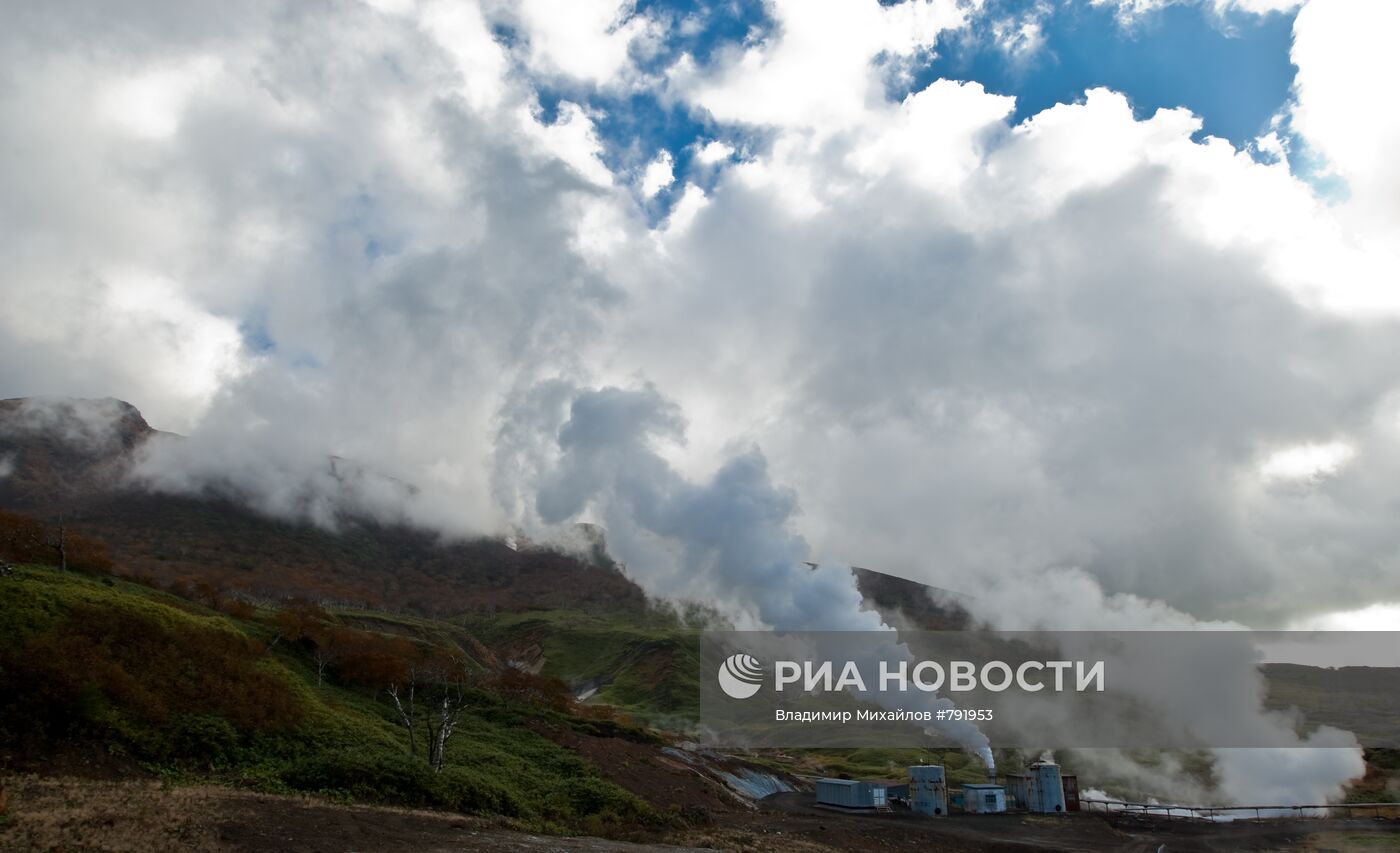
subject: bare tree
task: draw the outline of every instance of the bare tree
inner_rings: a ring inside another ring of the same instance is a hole
[[[435,650],[407,667],[402,678],[391,682],[385,689],[408,738],[410,756],[417,756],[420,730],[424,743],[424,758],[435,771],[440,771],[445,764],[447,747],[466,707],[468,672],[465,659],[441,650]]]
[[[436,772],[444,768],[448,748],[467,706],[470,680],[470,661],[463,649],[424,645],[404,637],[342,633],[327,648],[334,649],[336,674],[347,684],[370,688],[385,695],[396,719],[406,733],[410,757],[421,756]]]
[[[327,667],[334,659],[333,651],[324,643],[318,643],[313,650],[312,655],[312,660],[316,667],[317,679],[317,687],[323,687],[325,671]]]
[[[440,772],[444,766],[447,746],[459,722],[466,705],[466,669],[463,662],[454,658],[444,662],[447,668],[439,673],[432,686],[433,702],[425,723],[429,742],[428,753],[428,762],[433,769]]]
[[[411,758],[417,756],[417,740],[416,729],[417,719],[416,696],[416,681],[412,676],[412,669],[404,684],[392,681],[384,690],[389,695],[396,710],[401,724],[406,730]]]
[[[66,571],[68,567],[68,532],[67,515],[59,515],[55,529],[42,528],[42,533],[32,537],[35,544],[41,548],[52,550],[58,556],[61,569]]]

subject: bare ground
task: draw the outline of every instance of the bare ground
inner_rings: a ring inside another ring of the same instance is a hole
[[[656,844],[634,844],[602,838],[547,836],[514,830],[499,822],[428,811],[368,806],[343,806],[308,797],[275,796],[208,786],[171,787],[152,781],[104,781],[26,775],[3,780],[9,807],[0,825],[0,851],[149,851],[153,853],[231,853],[238,850],[276,853],[316,853],[320,851],[518,851],[613,851],[685,853],[683,848]]]
[[[836,812],[815,807],[811,794],[778,794],[762,801],[760,811],[742,824],[751,840],[740,837],[693,833],[685,840],[725,848],[764,850],[801,849],[786,843],[792,840],[821,843],[837,850],[930,850],[974,853],[1044,851],[1122,851],[1130,853],[1212,853],[1216,851],[1351,850],[1400,849],[1400,821],[1367,819],[1345,820],[1312,820],[1218,823],[1082,813],[1052,816],[1016,814],[927,818],[907,812],[869,814]]]
[[[22,775],[3,780],[7,802],[0,818],[0,851],[274,851],[426,851],[657,851],[713,849],[766,853],[827,853],[831,851],[937,850],[952,853],[998,853],[1002,851],[1124,851],[1128,853],[1197,853],[1201,851],[1357,851],[1400,850],[1400,821],[1370,819],[1219,824],[1083,814],[1059,816],[961,816],[930,820],[901,812],[873,815],[832,812],[813,807],[810,794],[785,794],[768,798],[755,809],[719,810],[711,824],[639,844],[603,838],[547,836],[520,831],[506,822],[409,809],[338,805],[314,798],[267,795],[207,786],[171,787],[149,780],[100,780]]]

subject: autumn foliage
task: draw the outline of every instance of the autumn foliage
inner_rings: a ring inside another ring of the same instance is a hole
[[[124,727],[123,721],[160,725],[185,716],[215,715],[242,731],[286,730],[301,718],[301,706],[283,678],[259,665],[264,656],[261,645],[242,633],[194,618],[165,618],[159,611],[143,614],[80,603],[45,630],[0,653],[7,719],[30,721],[52,737],[69,731]]]
[[[573,695],[567,684],[560,679],[539,675],[514,667],[505,667],[488,681],[487,687],[508,703],[526,705],[562,712],[570,711],[574,703]]]
[[[0,510],[0,559],[16,563],[59,565],[66,560],[68,568],[107,575],[113,571],[113,562],[106,546],[102,543],[68,530],[62,525],[46,524],[31,517],[16,513]]]
[[[23,566],[0,577],[0,750],[27,762],[56,748],[93,747],[106,756],[181,773],[208,773],[250,784],[305,791],[335,792],[367,800],[504,815],[568,826],[582,820],[632,825],[659,819],[646,803],[598,777],[589,765],[545,734],[569,718],[597,733],[597,723],[580,720],[565,683],[519,670],[496,670],[495,656],[458,626],[373,613],[333,611],[305,602],[256,609],[251,620],[215,614],[242,600],[191,584],[182,591],[203,600],[202,605],[119,579]],[[540,727],[530,721],[541,716],[554,719]]]

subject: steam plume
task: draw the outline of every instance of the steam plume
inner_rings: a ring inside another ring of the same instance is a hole
[[[706,483],[691,483],[659,454],[656,443],[684,439],[684,422],[678,409],[652,388],[582,390],[551,382],[526,395],[507,413],[498,445],[504,451],[497,461],[503,503],[514,503],[521,525],[547,526],[582,520],[598,521],[607,529],[610,549],[624,560],[632,576],[653,596],[713,602],[741,628],[789,631],[889,631],[894,654],[913,657],[875,610],[866,610],[850,566],[810,562],[807,542],[788,528],[799,507],[794,493],[771,483],[763,454],[755,447],[733,456]],[[960,721],[939,728],[977,754],[991,771],[995,767],[986,738],[973,724]],[[533,497],[515,490],[526,471],[538,485]],[[952,707],[947,699],[930,699],[933,704]]]

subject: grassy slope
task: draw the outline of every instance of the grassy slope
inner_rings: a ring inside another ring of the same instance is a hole
[[[450,748],[448,769],[436,775],[405,755],[404,736],[389,716],[388,707],[365,694],[328,685],[318,687],[310,666],[284,645],[266,651],[267,630],[257,622],[232,619],[171,595],[117,579],[99,579],[37,567],[20,567],[12,577],[0,578],[0,634],[8,651],[0,662],[0,697],[25,693],[0,711],[0,742],[13,749],[55,739],[93,742],[166,775],[212,775],[221,781],[275,791],[319,791],[341,797],[514,816],[539,827],[656,820],[649,805],[598,777],[590,764],[533,731],[526,723],[550,712],[513,708],[484,693],[477,695]],[[181,650],[205,648],[208,642],[236,642],[248,651],[247,666],[262,675],[262,700],[289,710],[276,719],[264,719],[240,706],[236,696],[208,696],[192,689],[208,662]],[[99,611],[123,628],[66,668],[80,672],[52,677],[34,652],[51,640],[75,634],[74,615],[89,620]],[[141,685],[140,664],[127,660],[118,678],[84,676],[81,671],[107,672],[122,653],[125,635],[177,638],[163,646],[160,683]],[[460,634],[459,627],[409,619],[418,629]],[[54,686],[43,696],[23,679],[36,675]],[[142,688],[166,691],[152,702],[139,700]],[[593,725],[556,714],[560,724]],[[77,692],[78,702],[63,693],[65,683]]]
[[[555,610],[469,618],[466,627],[493,648],[512,649],[522,656],[536,649],[543,655],[542,674],[562,679],[577,688],[599,687],[592,701],[614,705],[649,723],[679,729],[688,727],[698,715],[698,631],[682,628],[672,618],[660,613],[642,618],[626,614],[612,616]]]
[[[256,650],[250,664],[277,701],[294,710],[290,724],[264,721],[217,707],[168,707],[163,716],[138,713],[112,696],[49,697],[77,708],[65,737],[85,739],[167,776],[211,775],[223,782],[270,791],[318,791],[345,798],[515,816],[535,825],[578,826],[582,821],[656,819],[645,804],[600,779],[590,764],[531,729],[542,716],[558,724],[580,728],[599,723],[504,704],[494,696],[479,693],[450,750],[448,772],[436,778],[404,755],[404,737],[383,703],[365,694],[328,684],[319,688],[309,661],[285,643],[263,652],[274,637],[263,622],[231,618],[173,595],[115,578],[95,578],[38,567],[21,567],[14,576],[0,579],[0,637],[10,650],[21,650],[47,633],[68,631],[72,613],[99,610],[138,631],[158,627],[175,635],[229,636]],[[355,609],[336,609],[338,619],[359,629],[464,645],[476,638],[497,650],[537,650],[545,673],[576,685],[604,683],[594,700],[616,705],[649,722],[685,729],[695,717],[696,634],[663,614],[635,617],[548,611],[470,616],[465,623]],[[802,750],[754,756],[756,762],[791,772],[871,778],[901,777],[910,763],[944,763],[953,783],[981,781],[981,763],[960,750],[860,749],[856,750]],[[0,707],[0,743],[13,747],[36,738],[12,708]],[[1365,799],[1392,797],[1393,770],[1374,767]],[[5,655],[0,651],[0,705],[6,684]],[[1369,762],[1383,764],[1393,756],[1371,751]],[[199,659],[183,662],[198,670]]]

